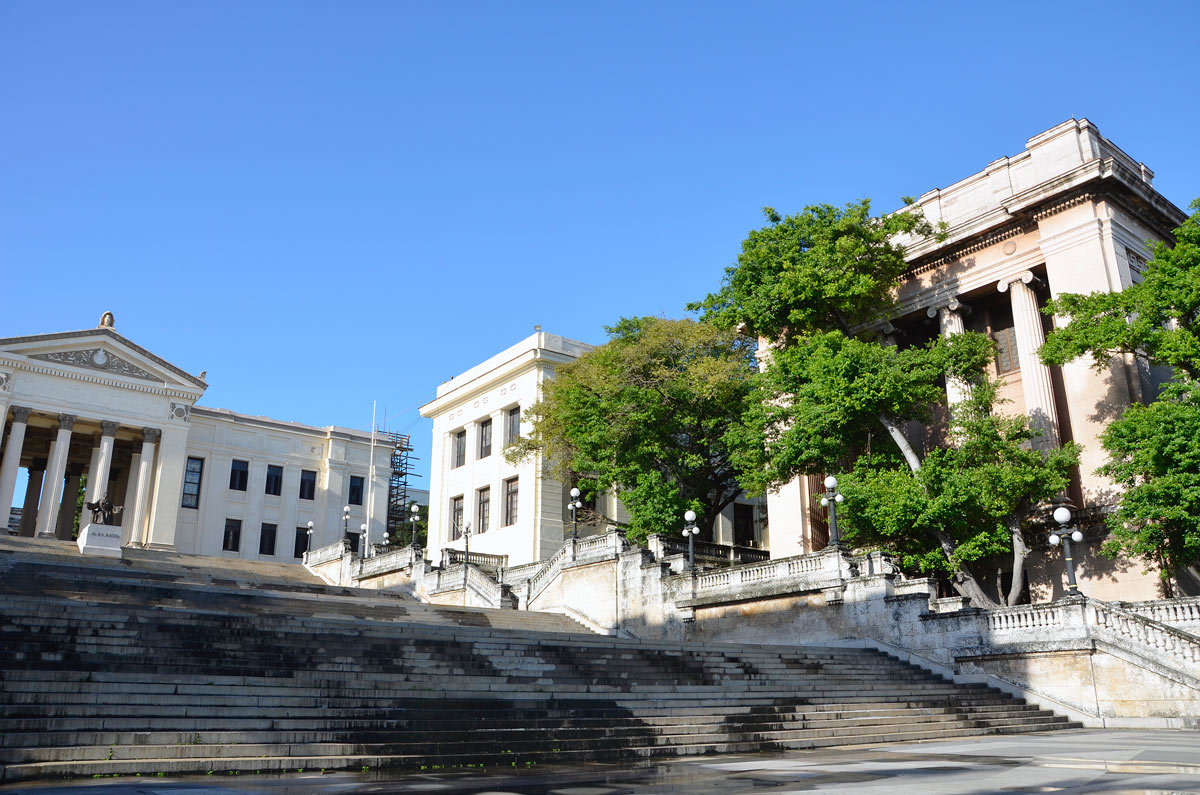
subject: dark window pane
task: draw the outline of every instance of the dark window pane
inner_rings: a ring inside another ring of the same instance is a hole
[[[307,527],[297,527],[295,531],[294,550],[294,558],[301,559],[306,551],[308,551],[308,547],[309,539]]]
[[[248,462],[241,460],[232,460],[229,487],[232,490],[246,491],[248,479]]]
[[[516,523],[518,514],[518,478],[513,478],[504,482],[504,525],[508,526]]]
[[[204,461],[199,458],[189,457],[186,463],[184,488],[181,506],[189,508],[198,508]]]
[[[265,493],[269,495],[280,496],[282,490],[283,470],[282,466],[272,465],[268,465],[267,469],[266,480]]]
[[[466,431],[465,430],[454,433],[453,446],[452,468],[457,468],[465,465],[466,455]]]
[[[348,502],[351,505],[363,505],[364,479],[362,476],[351,476],[350,479]]]
[[[475,532],[480,533],[486,532],[489,528],[490,518],[490,488],[484,488],[478,490],[477,499],[476,523],[477,525]]]
[[[458,496],[451,499],[450,506],[450,540],[456,540],[462,536],[463,521],[464,501],[463,496]]]
[[[240,537],[242,521],[238,519],[226,519],[222,550],[227,551],[236,552],[240,550]]]
[[[479,428],[479,440],[477,457],[481,459],[490,456],[492,451],[492,421],[489,419],[480,423]]]
[[[316,482],[317,473],[313,471],[302,470],[299,487],[299,499],[306,500],[311,500],[315,499]]]
[[[741,546],[754,546],[754,506],[744,504],[734,503],[734,544]]]
[[[505,416],[506,423],[505,434],[505,445],[511,445],[520,435],[520,407],[515,407],[508,410]]]
[[[263,523],[261,527],[259,554],[262,555],[273,556],[275,549],[277,525],[267,523]]]

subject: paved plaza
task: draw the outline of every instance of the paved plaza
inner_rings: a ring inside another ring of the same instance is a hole
[[[1200,731],[1119,731],[1075,730],[1043,735],[998,736],[929,743],[862,746],[776,754],[696,757],[637,764],[538,765],[522,768],[454,769],[411,772],[371,771],[364,773],[297,774],[286,777],[246,776],[208,776],[188,779],[150,778],[0,786],[3,795],[192,795],[298,795],[302,793],[440,793],[570,795],[612,795],[650,793],[686,793],[690,795],[721,795],[757,791],[780,793],[839,792],[935,795],[973,795],[987,793],[1200,793]]]

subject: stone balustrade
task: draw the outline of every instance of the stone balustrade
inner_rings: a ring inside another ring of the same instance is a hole
[[[507,565],[508,556],[466,551],[446,547],[443,551],[443,565],[458,565],[465,562],[494,573]]]

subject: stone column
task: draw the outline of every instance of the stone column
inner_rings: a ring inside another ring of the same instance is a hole
[[[37,521],[37,536],[42,537],[54,537],[59,513],[59,504],[62,498],[72,429],[76,419],[75,415],[60,414],[57,435],[51,446],[50,457],[45,476],[44,493]]]
[[[124,498],[120,504],[124,506],[124,510],[121,515],[122,539],[122,546],[128,545],[133,539],[133,523],[138,493],[138,476],[140,469],[140,455],[136,453],[131,456],[126,479],[126,486]]]
[[[115,434],[118,428],[118,422],[101,421],[102,433],[96,463],[89,474],[88,495],[88,501],[94,502],[103,498],[107,492],[115,441]]]
[[[1001,280],[998,285],[999,292],[1010,294],[1025,406],[1032,427],[1041,434],[1031,442],[1034,449],[1045,450],[1059,446],[1058,422],[1054,399],[1050,370],[1037,356],[1037,352],[1045,340],[1042,318],[1034,291],[1029,285],[1034,279],[1032,272],[1025,271]]]
[[[31,463],[29,470],[29,477],[23,509],[19,535],[23,537],[34,537],[39,501],[42,488],[47,460],[42,458],[36,458]]]
[[[82,465],[70,465],[67,469],[66,480],[59,508],[59,515],[55,536],[61,540],[71,540],[75,515],[78,503],[78,497],[83,471]]]
[[[11,430],[0,467],[0,532],[7,528],[11,509],[28,420],[32,409],[24,407],[13,407],[13,417]]]
[[[149,504],[155,447],[161,436],[161,429],[143,427],[143,444],[141,450],[137,477],[136,498],[131,529],[131,541],[144,546],[146,542],[146,535],[144,531],[149,512]]]
[[[936,316],[939,321],[941,336],[946,337],[961,334],[965,331],[963,314],[970,309],[956,298],[952,298],[947,304],[940,307],[930,307],[927,311],[927,316],[931,318]],[[947,402],[951,411],[957,405],[970,397],[970,386],[960,379],[947,377],[946,382]]]

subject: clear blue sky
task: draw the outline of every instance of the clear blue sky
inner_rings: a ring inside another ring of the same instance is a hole
[[[0,337],[92,327],[105,309],[115,312],[117,331],[212,384],[201,403],[312,424],[368,428],[374,399],[391,429],[412,432],[427,474],[431,429],[416,411],[441,382],[543,326],[549,331],[596,343],[621,315],[684,315],[684,305],[714,289],[766,204],[791,212],[807,204],[873,197],[879,210],[895,209],[900,196],[947,185],[1023,148],[1025,139],[1070,117],[1088,117],[1113,141],[1157,172],[1156,187],[1181,207],[1200,194],[1199,2],[1114,3],[492,2],[163,2],[4,0],[0,4]]]

